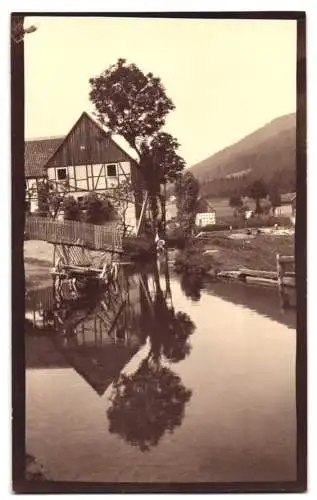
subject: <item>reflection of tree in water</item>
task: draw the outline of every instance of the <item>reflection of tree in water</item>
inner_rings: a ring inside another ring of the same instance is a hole
[[[187,314],[183,312],[175,312],[173,307],[167,305],[167,301],[161,288],[159,278],[154,267],[155,295],[153,302],[153,309],[151,310],[145,308],[145,312],[142,317],[143,321],[143,328],[149,333],[151,344],[151,350],[155,358],[158,359],[162,356],[168,361],[173,362],[178,362],[184,359],[190,352],[190,347],[189,338],[195,330],[195,325]],[[148,288],[147,280],[144,276],[145,287]],[[166,283],[166,288],[170,290],[169,283]]]
[[[130,444],[139,447],[141,451],[149,451],[151,447],[156,446],[166,431],[173,432],[176,427],[181,425],[184,414],[184,408],[191,396],[191,391],[184,387],[179,376],[172,372],[169,368],[162,366],[148,357],[141,364],[138,370],[132,376],[122,375],[114,385],[111,400],[112,404],[107,413],[109,421],[109,432],[118,434]]]
[[[180,377],[167,367],[163,362],[178,362],[184,359],[190,352],[189,336],[194,332],[195,326],[187,314],[180,312],[175,313],[173,307],[168,307],[167,303],[161,288],[157,269],[154,269],[155,295],[152,303],[143,308],[142,321],[142,327],[149,334],[150,350],[148,357],[143,361],[137,371],[131,375],[122,374],[113,386],[111,397],[111,405],[107,412],[110,432],[118,434],[130,444],[139,447],[141,451],[148,451],[152,447],[157,445],[165,432],[173,432],[176,427],[180,426],[183,418],[186,403],[190,400],[192,391],[183,386]],[[149,292],[148,283],[144,275],[145,291]]]
[[[156,312],[153,323],[150,327],[150,338],[153,355],[158,359],[162,356],[168,361],[175,363],[184,360],[190,352],[191,348],[189,341],[189,336],[193,333],[195,326],[187,314],[182,312],[177,312],[166,310],[159,308]]]
[[[181,287],[186,297],[190,298],[193,301],[199,301],[201,297],[201,292],[203,285],[201,278],[192,275],[188,275],[184,274],[181,278]]]

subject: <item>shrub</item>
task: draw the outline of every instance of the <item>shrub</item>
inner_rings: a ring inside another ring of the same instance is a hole
[[[80,207],[76,199],[72,196],[69,196],[65,197],[62,204],[62,208],[64,213],[64,219],[67,220],[73,220],[78,221],[82,218],[81,217]]]
[[[177,273],[190,275],[194,275],[198,278],[203,276],[209,271],[217,266],[215,259],[209,254],[203,254],[203,246],[199,241],[195,240],[188,243],[188,245],[182,250],[178,252],[175,258],[174,268]]]
[[[107,221],[111,220],[114,214],[114,208],[110,201],[106,199],[101,198],[95,193],[91,193],[85,197],[82,202],[82,207],[85,213],[84,217],[85,221],[94,224],[101,224]]]
[[[227,230],[231,227],[230,226],[229,224],[223,223],[217,223],[212,225],[210,224],[200,228],[202,232],[211,232],[216,231]],[[231,225],[233,227],[237,224],[233,221],[233,222]]]
[[[180,227],[173,227],[173,229],[168,230],[167,233],[167,242],[169,247],[172,247],[180,249],[184,249],[186,244],[186,238],[183,229]]]

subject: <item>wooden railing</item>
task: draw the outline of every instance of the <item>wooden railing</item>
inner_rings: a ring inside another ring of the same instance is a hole
[[[43,217],[27,216],[25,226],[25,237],[29,239],[38,240],[43,240],[55,244],[76,245],[95,250],[107,250],[117,252],[122,252],[122,232],[116,223],[109,223],[106,225],[95,225],[87,223],[75,221],[60,221],[53,219]]]

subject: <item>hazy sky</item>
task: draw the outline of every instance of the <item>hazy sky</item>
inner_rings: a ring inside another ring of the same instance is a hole
[[[44,17],[26,19],[25,26],[35,24],[39,30],[25,37],[25,70],[26,138],[66,134],[84,110],[92,112],[93,108],[89,101],[89,78],[98,75],[120,57],[136,64],[145,72],[151,72],[160,77],[176,108],[167,118],[166,129],[181,142],[180,152],[190,166],[243,137],[276,117],[296,111],[296,21],[258,20],[135,19],[105,18]]]

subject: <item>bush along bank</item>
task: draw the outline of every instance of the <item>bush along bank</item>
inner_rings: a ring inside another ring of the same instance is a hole
[[[201,242],[193,240],[189,241],[184,249],[180,250],[176,253],[174,265],[174,269],[177,274],[188,275],[194,276],[198,279],[208,275],[212,277],[215,277],[220,268],[214,257],[210,254],[204,254],[204,247]]]

